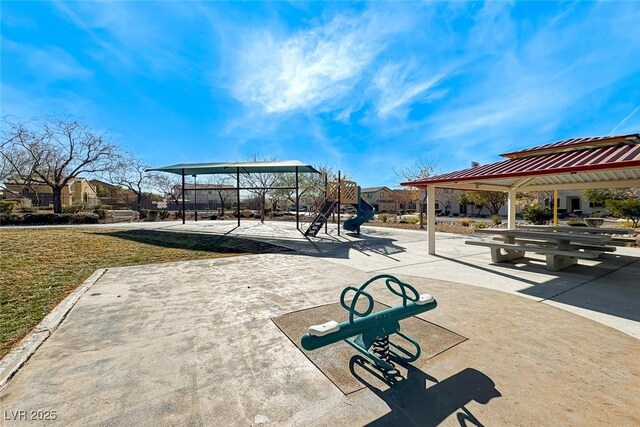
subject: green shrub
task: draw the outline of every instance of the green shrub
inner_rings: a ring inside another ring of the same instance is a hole
[[[70,224],[95,224],[99,223],[99,215],[94,213],[81,212],[73,215],[70,220]]]
[[[468,227],[470,226],[472,222],[470,218],[464,217],[466,218],[461,218],[460,223],[463,227]]]
[[[582,221],[578,220],[570,220],[565,223],[569,226],[581,227],[585,227],[588,225]]]
[[[0,225],[55,225],[78,224],[95,224],[99,222],[97,214],[89,213],[80,213],[74,214],[64,213],[60,214],[50,213],[30,213],[22,216],[11,214],[0,214]]]
[[[473,224],[474,228],[479,229],[483,229],[488,227],[488,224],[484,222],[479,221],[475,221]]]
[[[98,204],[96,205],[94,205],[92,209],[93,213],[96,214],[99,220],[104,220],[106,216],[106,211],[102,205]]]
[[[547,224],[549,220],[553,219],[553,214],[550,207],[545,207],[537,205],[531,205],[522,209],[521,214],[522,218],[527,221],[535,225],[542,225]]]
[[[419,221],[419,219],[415,217],[405,217],[400,220],[400,223],[413,224],[417,224]]]
[[[160,210],[158,214],[160,220],[164,220],[168,218],[170,214],[168,211],[164,210]]]
[[[491,218],[493,224],[496,225],[496,226],[501,224],[502,222],[502,218],[498,215],[493,215]]]
[[[62,209],[62,213],[69,214],[73,214],[78,213],[83,211],[83,206],[81,205],[72,205],[74,206],[63,207]]]
[[[10,213],[6,213],[0,212],[0,226],[19,225],[21,220],[21,217],[15,214]]]
[[[389,216],[385,214],[379,216],[380,219],[383,223],[387,223],[389,219]]]
[[[158,219],[159,211],[157,210],[148,210],[147,216],[147,220],[153,222],[157,220]]]
[[[606,209],[610,211],[614,216],[621,218],[626,218],[632,221],[633,228],[637,227],[640,220],[640,199],[634,198],[635,199],[631,199],[619,200],[606,200],[605,205]]]
[[[139,218],[142,220],[148,219],[147,218],[149,214],[149,209],[140,209],[139,214],[140,214]]]
[[[11,214],[14,210],[16,203],[17,202],[9,201],[0,201],[0,213],[7,214]]]

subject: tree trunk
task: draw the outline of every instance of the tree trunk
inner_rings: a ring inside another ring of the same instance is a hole
[[[142,193],[137,193],[137,210],[139,213],[141,209],[142,199]]]
[[[419,229],[424,229],[424,222],[423,218],[424,208],[424,204],[421,202],[419,202]]]
[[[60,187],[52,187],[53,207],[54,213],[62,213],[62,201],[61,192],[62,188]]]
[[[265,200],[266,196],[263,192],[261,200],[261,222],[263,225],[265,218],[265,213],[266,209]]]

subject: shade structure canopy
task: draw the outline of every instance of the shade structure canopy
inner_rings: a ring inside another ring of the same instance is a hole
[[[435,188],[442,188],[463,190],[502,191],[508,193],[508,228],[515,228],[516,192],[596,188],[640,187],[640,134],[634,133],[624,135],[575,138],[502,154],[505,160],[430,177],[401,183],[401,185],[427,189],[428,249],[429,254],[435,254]]]
[[[243,162],[217,163],[190,163],[178,164],[156,168],[151,168],[147,171],[157,171],[171,173],[181,175],[200,175],[223,174],[234,174],[238,171],[243,174],[262,173],[322,173],[310,165],[294,160],[288,161]]]
[[[629,187],[640,186],[640,133],[626,135],[583,138],[575,138],[518,151],[502,154],[506,160],[422,179],[401,183],[406,186],[425,187],[432,185],[442,188],[468,190],[507,191],[514,188],[520,191],[539,191],[588,188]]]
[[[218,174],[235,175],[236,181],[236,214],[238,223],[240,227],[240,190],[251,190],[289,189],[295,189],[296,215],[296,226],[299,230],[300,219],[299,214],[299,203],[300,199],[299,188],[299,173],[315,173],[320,174],[322,173],[310,165],[296,160],[287,161],[270,161],[201,163],[188,163],[178,164],[157,168],[152,168],[145,170],[172,173],[182,177],[181,196],[185,194],[185,176],[191,175],[194,179],[193,192],[196,199],[198,187],[195,183],[197,175],[214,175]],[[265,186],[240,188],[240,175],[260,174],[261,173],[268,174],[291,173],[295,174],[295,187],[281,187]],[[182,223],[186,221],[185,197],[182,197]],[[194,199],[194,220],[197,221],[197,205]],[[263,198],[264,202],[264,193],[262,193]]]

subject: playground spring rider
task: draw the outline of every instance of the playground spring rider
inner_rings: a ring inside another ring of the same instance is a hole
[[[419,294],[415,288],[390,275],[379,275],[370,279],[358,288],[350,285],[341,292],[340,303],[343,308],[349,312],[349,320],[341,323],[332,320],[323,324],[311,326],[301,340],[302,347],[307,350],[314,350],[343,340],[374,362],[377,367],[384,371],[391,371],[395,369],[393,362],[408,363],[417,360],[421,352],[419,344],[413,339],[401,332],[399,321],[436,308],[437,304],[436,300],[429,294]],[[386,309],[372,314],[374,300],[365,288],[377,280],[384,280],[389,291],[402,298],[402,305]],[[388,338],[391,334],[396,334],[414,346],[415,350],[411,352]],[[366,298],[368,305],[365,311],[359,311],[355,308],[361,295]],[[355,295],[349,304],[344,299],[350,291],[354,291]]]

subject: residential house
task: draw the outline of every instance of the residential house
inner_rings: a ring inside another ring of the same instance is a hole
[[[231,208],[237,201],[237,192],[235,187],[230,185],[219,185],[207,183],[199,184],[185,184],[184,197],[181,195],[182,185],[177,185],[173,187],[171,196],[167,195],[168,209],[173,210],[178,209],[175,203],[175,200],[182,202],[183,197],[185,201],[186,209],[193,209],[197,203],[197,209],[212,210],[220,208],[224,202],[225,209]]]
[[[4,183],[6,190],[3,194],[7,200],[13,200],[30,199],[34,206],[53,206],[53,192],[50,186],[38,184],[29,185],[22,180],[16,179],[10,179]],[[72,178],[68,182],[62,189],[61,194],[61,199],[62,207],[67,207],[84,204],[91,205],[97,204],[99,201],[94,187],[85,178]]]
[[[395,212],[397,208],[397,204],[393,196],[393,190],[385,186],[381,187],[369,187],[361,189],[361,196],[364,200],[375,208],[376,212]]]

